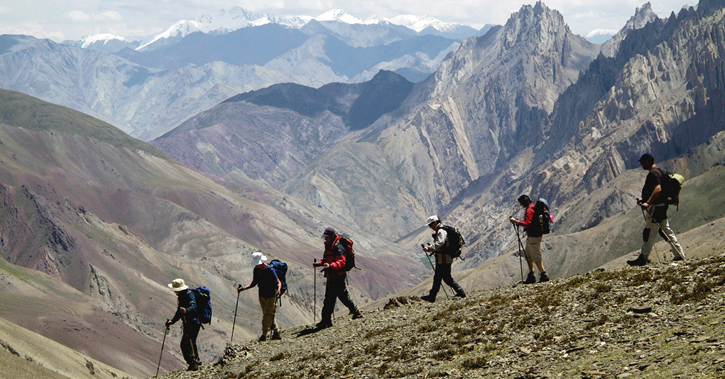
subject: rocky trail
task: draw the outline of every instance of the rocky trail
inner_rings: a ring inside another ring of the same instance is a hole
[[[652,263],[646,266],[609,271],[600,269],[588,273],[532,285],[518,285],[473,293],[464,299],[446,299],[443,293],[433,305],[414,297],[392,298],[384,309],[368,312],[359,320],[338,317],[333,327],[315,332],[303,326],[282,331],[283,341],[229,343],[220,359],[195,372],[180,371],[167,374],[164,378],[429,378],[438,377],[461,378],[713,378],[725,377],[725,259],[724,255],[683,262]]]

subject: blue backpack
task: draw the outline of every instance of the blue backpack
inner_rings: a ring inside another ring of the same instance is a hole
[[[197,313],[200,323],[205,324],[210,324],[212,316],[212,308],[210,298],[210,291],[206,286],[201,286],[191,290],[195,294],[197,309]]]
[[[287,290],[286,278],[286,274],[288,269],[288,265],[287,264],[276,259],[273,259],[268,265],[276,272],[277,276],[281,283],[281,287],[280,296],[284,294]]]

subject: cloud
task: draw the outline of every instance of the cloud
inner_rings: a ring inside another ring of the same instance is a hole
[[[114,21],[119,21],[123,18],[121,14],[115,11],[107,11],[100,14],[104,17],[110,19]]]
[[[90,15],[82,11],[75,10],[70,12],[69,11],[68,16],[74,21],[86,21],[91,19]]]

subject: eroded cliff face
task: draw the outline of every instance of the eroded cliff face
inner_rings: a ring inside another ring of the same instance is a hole
[[[701,7],[685,9],[665,22],[657,19],[641,29],[630,32],[615,58],[599,57],[573,86],[568,89],[558,100],[550,117],[544,120],[545,141],[527,154],[521,154],[478,187],[483,193],[480,200],[470,195],[450,216],[466,225],[475,214],[483,214],[496,220],[481,228],[468,224],[476,242],[468,254],[475,257],[466,264],[472,267],[483,258],[498,255],[515,236],[508,230],[505,221],[508,213],[517,213],[511,206],[519,193],[529,193],[534,197],[545,197],[551,202],[556,218],[556,233],[565,234],[587,229],[618,213],[632,208],[641,186],[641,181],[633,181],[625,187],[612,184],[627,170],[638,167],[637,160],[643,152],[652,152],[660,163],[684,155],[693,147],[703,144],[723,128],[723,90],[725,38],[722,8]],[[666,163],[684,173],[691,171],[678,160]],[[692,170],[702,172],[701,166]]]
[[[357,144],[366,147],[351,154],[370,154],[370,156],[347,160],[338,153],[329,153],[287,187],[296,195],[314,203],[314,199],[335,196],[344,199],[333,212],[353,215],[360,226],[393,239],[419,227],[426,214],[441,212],[474,181],[504,165],[520,151],[539,143],[544,133],[540,126],[542,119],[552,111],[557,96],[577,79],[578,75],[598,53],[598,47],[571,33],[559,13],[539,3],[534,6],[525,6],[511,17],[505,26],[492,29],[484,36],[467,39],[458,50],[447,58],[433,77],[410,96],[418,105],[405,115],[395,115],[378,121],[371,132],[361,133]],[[368,171],[379,173],[375,185],[365,194],[367,207],[356,206],[351,199],[358,198],[365,189],[354,188],[344,178],[346,170],[358,178]],[[382,171],[360,166],[369,161],[378,161],[381,155],[388,166]],[[310,179],[324,174],[333,185],[327,187],[310,185]],[[341,158],[348,163],[344,171],[337,168]]]

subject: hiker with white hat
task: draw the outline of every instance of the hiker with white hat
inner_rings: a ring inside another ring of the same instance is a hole
[[[177,311],[172,319],[165,322],[167,327],[182,319],[183,323],[182,327],[183,333],[180,345],[185,361],[189,364],[187,371],[196,371],[201,364],[201,361],[198,355],[198,351],[196,341],[201,325],[197,313],[197,305],[194,293],[189,288],[181,278],[177,278],[167,285],[177,294]]]
[[[433,242],[423,246],[423,252],[428,253],[435,254],[436,258],[435,270],[432,287],[428,295],[422,296],[421,299],[430,302],[434,302],[441,286],[441,282],[445,282],[449,286],[455,291],[455,296],[463,298],[467,296],[461,286],[454,280],[451,274],[453,259],[451,252],[448,248],[450,244],[447,231],[442,222],[437,215],[432,215],[427,220],[427,226],[433,230]]]
[[[253,272],[253,280],[249,285],[242,287],[240,284],[237,289],[240,292],[251,288],[258,285],[259,287],[259,301],[263,314],[262,326],[263,332],[258,341],[266,341],[268,332],[272,331],[271,340],[277,340],[281,339],[280,332],[275,320],[277,299],[281,292],[282,286],[281,281],[273,268],[266,263],[267,257],[261,252],[253,252],[251,263],[254,267]]]

